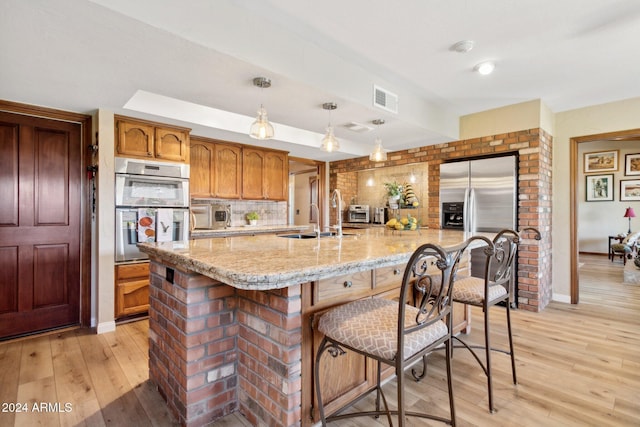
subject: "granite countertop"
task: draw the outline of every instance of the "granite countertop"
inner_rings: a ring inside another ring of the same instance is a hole
[[[157,258],[215,279],[237,288],[256,290],[276,289],[311,281],[407,262],[414,250],[423,243],[431,242],[447,247],[463,242],[469,235],[457,230],[421,230],[420,233],[407,231],[399,232],[376,227],[363,230],[348,230],[350,234],[341,238],[331,237],[316,239],[294,239],[265,234],[220,238],[213,238],[174,242],[139,243],[138,247],[152,258]]]
[[[254,234],[279,233],[288,232],[301,232],[312,231],[312,228],[308,225],[261,225],[251,226],[247,225],[245,226],[234,226],[223,229],[195,229],[190,232],[191,237],[196,239],[210,237],[223,237],[239,235]]]

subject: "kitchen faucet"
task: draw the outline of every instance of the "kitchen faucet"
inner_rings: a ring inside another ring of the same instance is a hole
[[[337,209],[336,215],[337,219],[337,224],[335,225],[337,237],[342,237],[342,197],[340,192],[337,188],[333,190],[331,201],[331,206]]]
[[[317,238],[319,239],[321,234],[320,219],[320,215],[318,205],[315,203],[311,203],[311,207],[312,211],[315,207],[316,215],[316,222],[314,225],[314,234],[315,232]]]

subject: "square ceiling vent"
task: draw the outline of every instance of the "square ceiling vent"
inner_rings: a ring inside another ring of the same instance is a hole
[[[397,95],[378,86],[374,84],[373,89],[373,104],[374,106],[393,113],[398,113],[398,97]]]

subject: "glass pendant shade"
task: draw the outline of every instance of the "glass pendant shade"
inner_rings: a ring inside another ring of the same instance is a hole
[[[380,138],[376,138],[373,152],[371,153],[369,157],[370,161],[378,162],[381,161],[386,161],[387,159],[387,154],[385,150],[384,150],[382,146],[382,142]]]
[[[250,136],[255,139],[264,140],[273,138],[274,134],[274,128],[269,122],[267,117],[267,113],[264,107],[261,105],[258,111],[258,115],[256,119],[251,126],[250,131]]]
[[[324,151],[331,152],[339,149],[339,143],[334,134],[333,127],[330,125],[328,125],[325,135],[321,142],[322,142],[321,149]]]

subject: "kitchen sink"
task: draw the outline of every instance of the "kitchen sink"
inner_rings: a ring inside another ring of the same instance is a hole
[[[295,239],[313,239],[318,236],[314,233],[300,233],[296,234],[278,235],[278,237],[288,238]],[[334,232],[323,232],[319,234],[321,238],[325,238],[329,237],[334,238],[338,235]],[[350,236],[355,235],[350,233],[343,233],[343,236]]]

